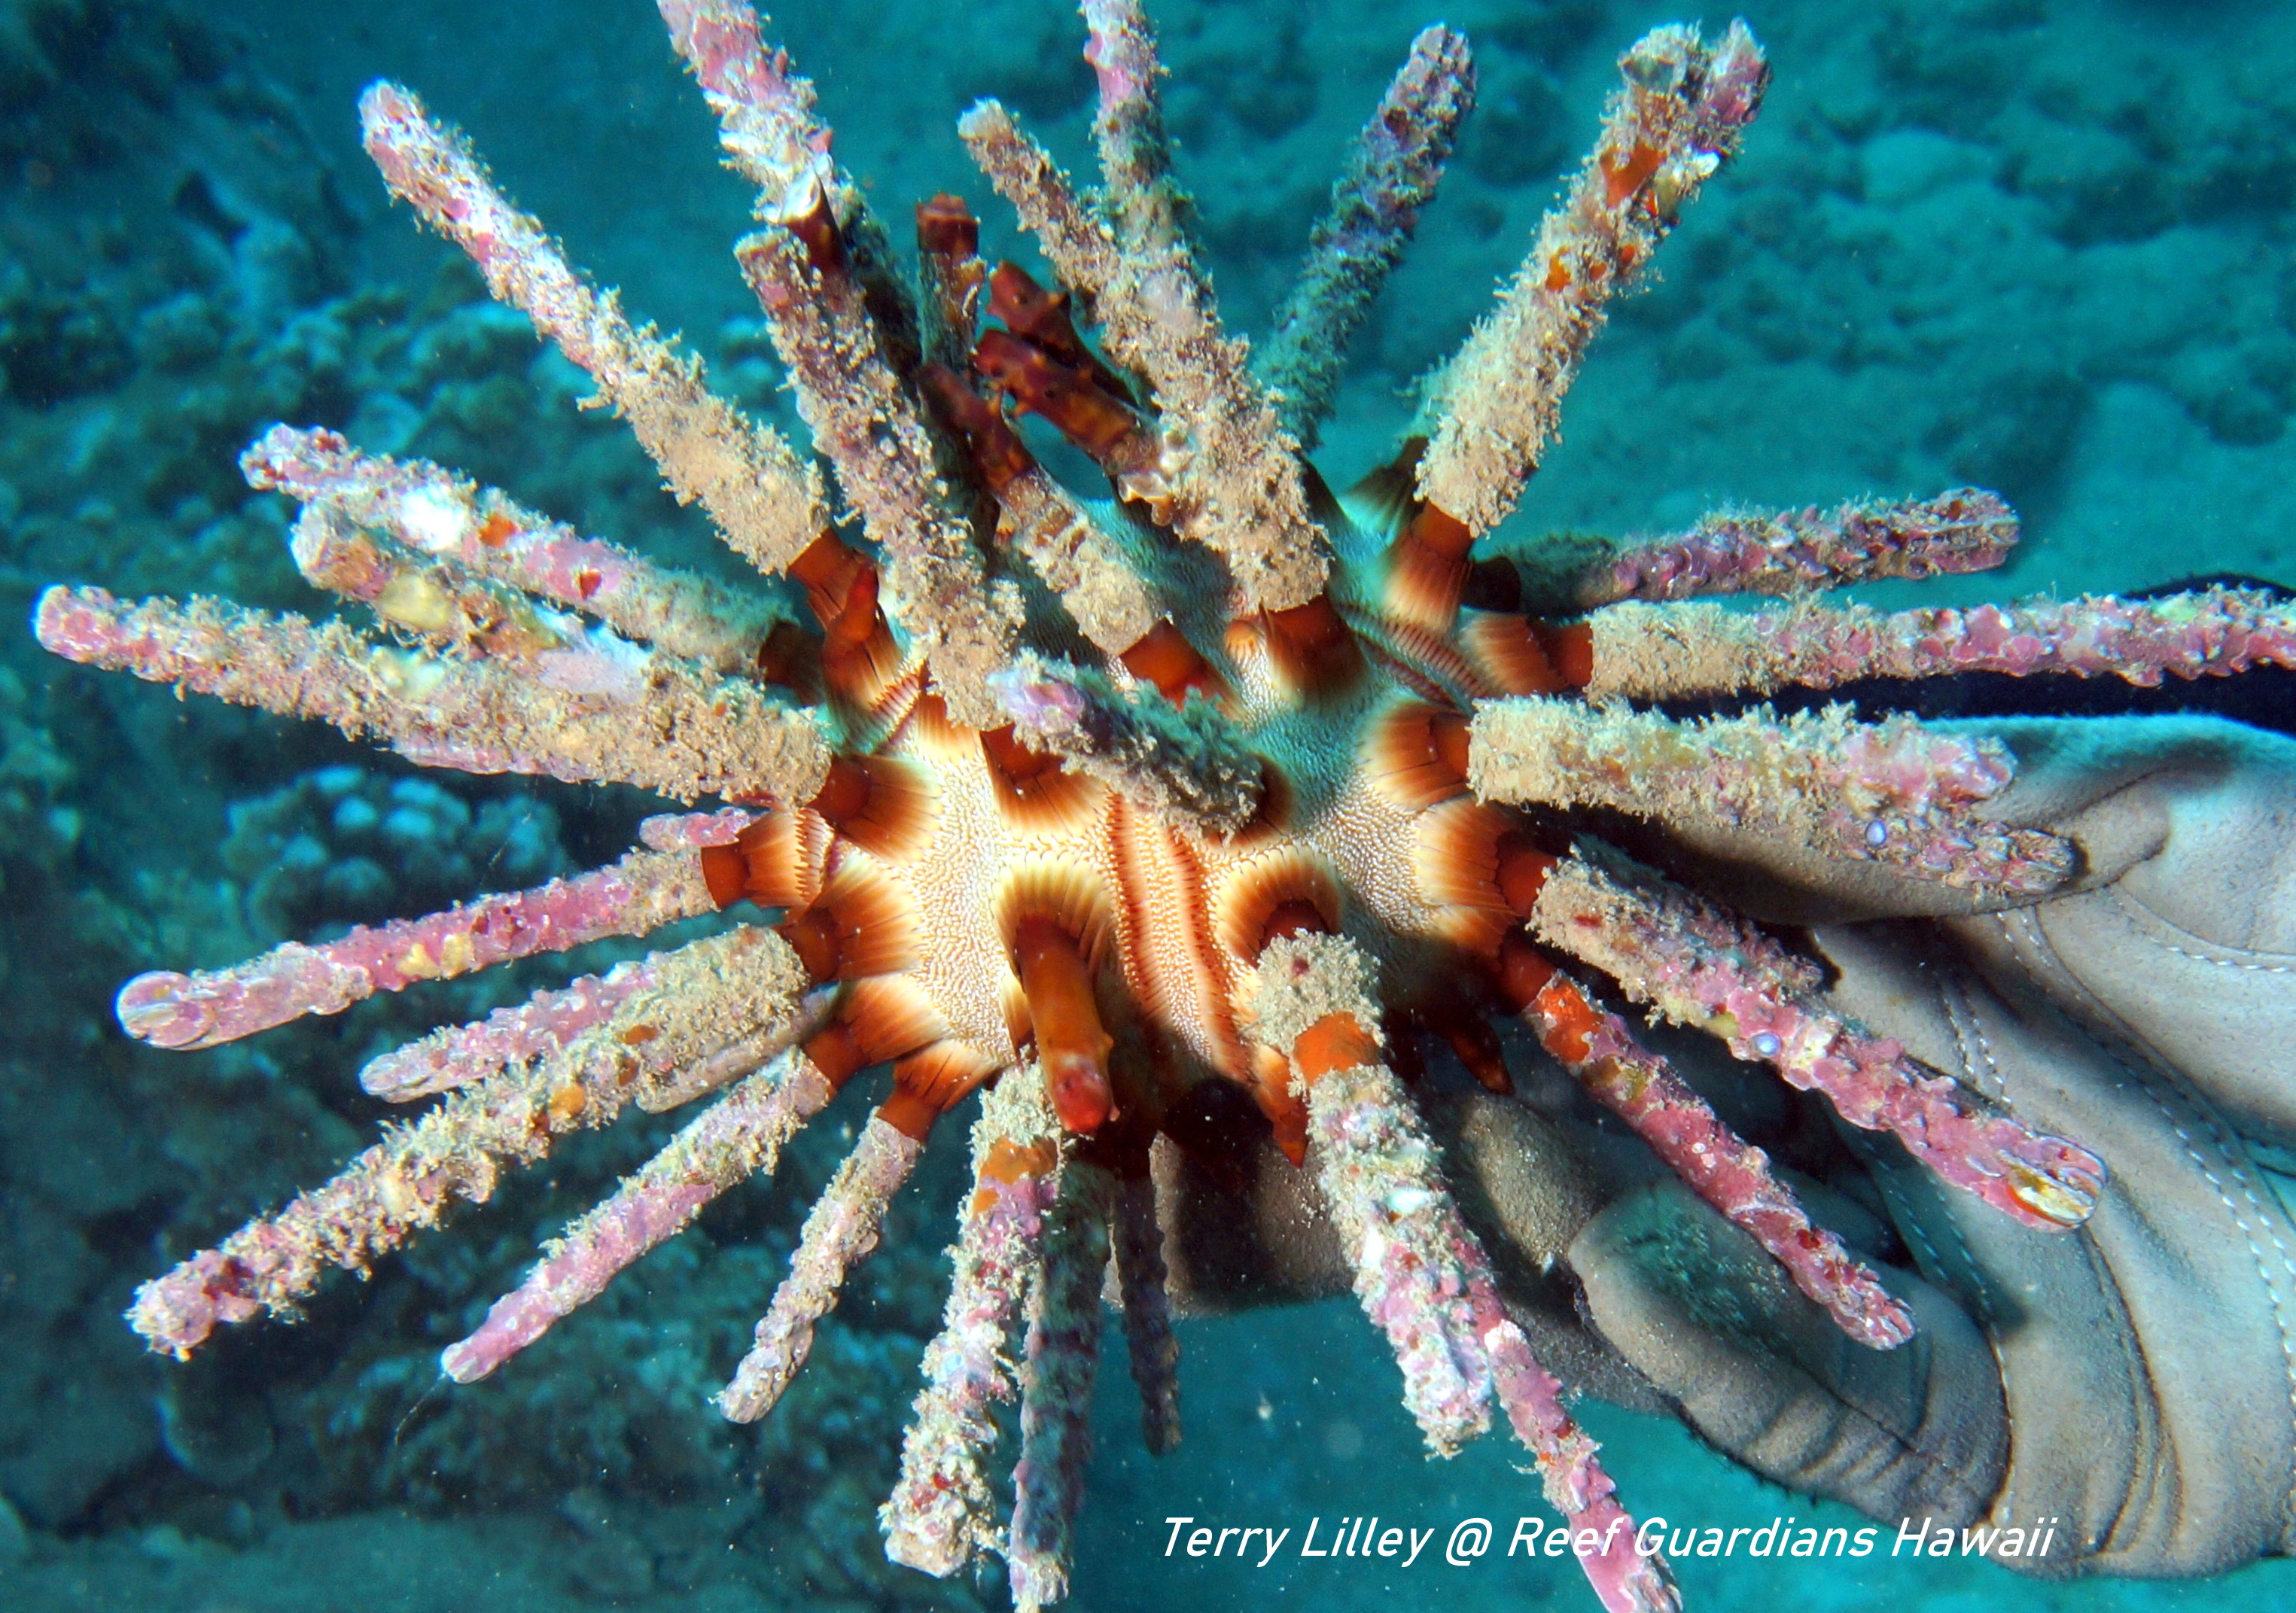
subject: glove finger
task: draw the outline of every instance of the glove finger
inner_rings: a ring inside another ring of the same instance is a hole
[[[1929,1518],[1955,1528],[1984,1516],[2006,1468],[2009,1430],[1998,1377],[1984,1338],[1949,1298],[1916,1279],[1889,1271],[1883,1281],[1913,1311],[1919,1331],[1914,1341],[1889,1353],[1872,1350],[1847,1339],[1751,1240],[1677,1183],[1662,1180],[1631,1193],[1587,1224],[1568,1254],[1596,1329],[1705,1439],[1761,1474],[1792,1488],[1843,1501],[1878,1519]]]

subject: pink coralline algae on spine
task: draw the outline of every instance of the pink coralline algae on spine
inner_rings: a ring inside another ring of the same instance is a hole
[[[1613,1543],[1581,1565],[1614,1613],[1659,1613],[1677,1599],[1509,1305],[1450,1186],[1394,1036],[1439,1032],[1494,1092],[1512,1080],[1491,1018],[1516,1018],[1547,1056],[1762,1248],[1863,1347],[1904,1345],[1911,1316],[1600,994],[1708,1029],[2030,1228],[2076,1226],[2109,1188],[2095,1157],[1976,1097],[1829,1008],[1812,965],[1755,927],[1572,832],[1562,814],[1589,808],[1691,837],[1743,834],[2003,907],[2048,896],[2075,868],[2067,842],[1995,817],[2018,763],[1999,741],[1841,709],[1678,720],[1625,703],[1983,671],[2161,680],[2296,664],[2296,624],[2284,604],[2239,590],[1887,614],[1813,602],[1816,589],[1996,565],[2017,533],[1992,494],[1710,517],[1685,534],[1523,557],[1559,584],[1558,619],[1462,604],[1506,595],[1511,562],[1471,553],[1510,512],[1555,436],[1562,397],[1606,316],[1755,118],[1768,70],[1748,29],[1658,28],[1628,50],[1595,144],[1490,312],[1423,388],[1423,413],[1389,462],[1336,494],[1302,457],[1332,407],[1344,341],[1406,247],[1475,94],[1466,39],[1430,29],[1373,113],[1272,336],[1257,349],[1223,323],[1163,131],[1156,43],[1134,0],[1089,0],[1100,190],[1082,192],[1005,107],[983,102],[960,120],[968,150],[1043,249],[1058,284],[980,258],[974,215],[948,195],[917,209],[915,282],[832,148],[814,94],[739,0],[659,0],[763,224],[735,248],[811,436],[804,453],[711,389],[701,363],[600,293],[410,91],[380,83],[362,101],[367,145],[387,183],[576,364],[759,581],[747,589],[676,572],[430,463],[366,453],[329,430],[270,427],[241,462],[250,484],[296,500],[298,565],[376,625],[54,587],[34,625],[56,654],[369,737],[425,766],[636,784],[703,809],[648,821],[642,847],[595,872],[193,974],[145,974],[119,995],[127,1031],[163,1048],[201,1049],[410,985],[750,906],[750,920],[422,1038],[368,1064],[368,1092],[430,1106],[325,1183],[144,1285],[130,1319],[153,1347],[180,1356],[259,1311],[291,1316],[332,1267],[360,1271],[575,1130],[640,1109],[696,1110],[670,1142],[565,1234],[443,1363],[458,1382],[493,1374],[722,1194],[770,1170],[794,1132],[865,1074],[883,1094],[805,1232],[720,1408],[763,1415],[799,1369],[941,1116],[972,1103],[973,1191],[959,1214],[953,1288],[882,1525],[893,1559],[939,1576],[1000,1552],[1023,1608],[1064,1595],[1106,1294],[1118,1296],[1152,1449],[1181,1437],[1160,1191],[1206,1153],[1304,1171],[1431,1448],[1447,1454],[1504,1413],[1559,1511]],[[1059,431],[1106,476],[1096,495],[1062,487],[1013,426],[1025,413]],[[1021,1442],[1005,1521],[987,1467],[1014,1401]],[[1789,596],[1751,613],[1685,601],[1716,592]]]

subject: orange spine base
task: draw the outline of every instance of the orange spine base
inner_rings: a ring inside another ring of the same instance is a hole
[[[893,757],[843,755],[832,758],[826,778],[808,806],[838,832],[854,844],[878,855],[902,859],[914,855],[931,839],[934,819],[933,783],[930,774],[914,763]]]
[[[1553,629],[1519,613],[1472,613],[1460,633],[1461,647],[1467,659],[1499,693],[1513,695],[1554,695],[1585,687],[1592,677],[1592,635],[1582,623]]]
[[[920,250],[938,258],[963,262],[978,258],[979,224],[964,198],[944,192],[915,206],[916,234]]]
[[[935,1109],[931,1101],[893,1086],[893,1095],[877,1107],[877,1118],[908,1138],[922,1143],[934,1121],[941,1117],[941,1110]]]
[[[1472,1006],[1456,1003],[1443,1014],[1436,1029],[1477,1081],[1487,1090],[1502,1096],[1513,1093],[1513,1085],[1496,1033]]]
[[[704,882],[713,903],[720,911],[747,897],[747,863],[737,846],[718,845],[700,847],[697,854]]]
[[[824,635],[820,654],[823,677],[834,698],[865,709],[873,705],[900,670],[900,654],[879,602],[880,578],[874,563],[825,529],[789,566],[787,575],[806,589],[808,602]]]
[[[1325,914],[1310,899],[1300,897],[1281,901],[1271,910],[1260,927],[1261,943],[1308,934],[1331,933],[1332,927]]]
[[[1468,572],[1468,553],[1476,536],[1471,528],[1431,503],[1422,505],[1389,547],[1385,603],[1390,613],[1436,634],[1448,634],[1456,615]]]
[[[991,315],[1004,323],[1013,334],[1070,364],[1086,371],[1097,389],[1129,405],[1133,400],[1128,384],[1082,340],[1069,313],[1069,294],[1047,292],[1015,264],[1002,261],[989,277]]]
[[[1026,745],[1016,737],[1013,725],[1007,725],[980,731],[979,735],[985,757],[997,781],[1016,796],[1026,799],[1062,774],[1059,757]]]
[[[746,898],[762,906],[801,912],[819,896],[826,844],[825,826],[816,815],[801,811],[773,813],[745,825],[732,844],[701,847],[699,856],[706,883],[719,909]]]
[[[920,1144],[925,1141],[934,1122],[979,1085],[994,1067],[963,1043],[944,1039],[896,1060],[893,1072],[894,1090],[875,1111],[877,1118]]]
[[[1592,628],[1585,623],[1573,623],[1539,630],[1548,658],[1558,675],[1570,689],[1583,690],[1594,680]]]
[[[1497,841],[1495,884],[1503,901],[1516,914],[1529,918],[1546,877],[1556,864],[1557,858],[1540,848],[1529,834],[1521,830],[1510,830],[1502,834]]]
[[[1420,812],[1466,794],[1471,718],[1459,711],[1414,700],[1394,703],[1380,718],[1363,753],[1365,766],[1383,796],[1409,809]]]
[[[760,642],[753,662],[759,680],[787,689],[794,699],[805,704],[816,703],[823,695],[822,642],[816,635],[791,621],[776,622]]]
[[[1341,695],[1352,687],[1365,669],[1365,660],[1360,645],[1325,593],[1297,607],[1265,613],[1268,648],[1287,684],[1305,698]]]
[[[1029,915],[1019,921],[1014,940],[1015,963],[1029,1005],[1038,1055],[1055,1111],[1068,1131],[1086,1135],[1097,1130],[1114,1113],[1114,1101],[1106,1064],[1112,1041],[1104,1031],[1095,999],[1092,977],[1078,941],[1048,920]]]
[[[958,374],[942,364],[928,364],[919,373],[920,388],[942,427],[963,438],[972,464],[992,494],[1001,494],[1036,467],[1037,463],[999,407],[979,394]]]
[[[816,191],[811,207],[802,213],[782,220],[787,229],[804,245],[812,266],[824,275],[841,275],[849,266],[846,249],[825,192]]]
[[[1218,700],[1229,693],[1220,677],[1168,618],[1160,621],[1118,658],[1133,675],[1155,686],[1165,698],[1177,705],[1184,703],[1190,690],[1198,690],[1208,699]]]
[[[1021,408],[1039,415],[1111,475],[1138,471],[1155,463],[1159,451],[1155,437],[1126,400],[1103,389],[1088,366],[1066,360],[1008,331],[992,329],[981,334],[973,358],[980,373]]]
[[[946,1037],[947,1025],[919,988],[906,979],[892,977],[865,980],[845,990],[830,1022],[804,1043],[804,1052],[835,1093],[860,1069],[933,1047]]]
[[[882,872],[858,859],[844,861],[812,905],[788,917],[777,929],[789,941],[816,985],[836,978],[850,981],[903,973],[917,962],[916,913],[914,904]]]
[[[1502,940],[1498,957],[1497,982],[1501,996],[1510,1010],[1520,1013],[1529,1006],[1557,972],[1557,967],[1525,932],[1518,928]]]
[[[1305,1165],[1308,1117],[1306,1104],[1292,1090],[1292,1069],[1289,1060],[1275,1050],[1263,1046],[1252,1049],[1252,1067],[1248,1086],[1253,1100],[1271,1127],[1273,1142],[1294,1167]]]

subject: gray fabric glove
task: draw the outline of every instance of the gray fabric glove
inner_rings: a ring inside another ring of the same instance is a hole
[[[1846,1339],[1754,1244],[1639,1151],[1534,1080],[1519,1100],[1431,1101],[1464,1204],[1503,1262],[1509,1298],[1554,1370],[1604,1398],[1675,1412],[1725,1453],[1788,1487],[1841,1499],[1882,1520],[2027,1527],[2054,1519],[2051,1552],[2004,1559],[2026,1571],[2208,1574],[2288,1549],[2296,1488],[2296,1225],[2284,1196],[2296,1158],[2296,742],[2210,719],[2129,718],[1988,725],[2019,754],[2019,778],[1995,815],[2072,839],[2082,865],[2061,893],[1999,912],[1955,892],[1699,825],[1673,838],[1672,860],[1752,918],[1810,926],[1808,941],[1833,969],[1836,1006],[2046,1130],[2081,1142],[2106,1161],[2108,1186],[2088,1224],[2069,1234],[2027,1230],[1931,1177],[1892,1140],[1838,1128],[1848,1168],[1800,1185],[1811,1213],[1874,1259],[1921,1328],[1913,1343],[1883,1354]],[[1285,1167],[1223,1190],[1199,1181],[1171,1195],[1176,1273],[1201,1299],[1343,1288],[1310,1185]],[[1687,1076],[1755,1136],[1783,1102],[1772,1081],[1685,1037],[1665,1043]]]

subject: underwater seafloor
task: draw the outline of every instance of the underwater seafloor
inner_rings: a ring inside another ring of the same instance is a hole
[[[450,463],[582,527],[700,566],[729,567],[611,422],[576,411],[581,381],[386,197],[357,149],[352,99],[370,78],[397,77],[472,133],[505,186],[640,313],[684,330],[755,409],[785,413],[768,352],[726,253],[748,207],[644,1],[4,0],[0,18],[0,1608],[227,1610],[1004,1607],[1002,1577],[941,1584],[883,1564],[873,1523],[940,1289],[963,1150],[936,1150],[776,1417],[735,1430],[709,1407],[839,1150],[850,1096],[766,1185],[744,1189],[491,1382],[441,1389],[434,1356],[660,1128],[598,1133],[363,1282],[333,1282],[300,1325],[239,1328],[186,1368],[148,1357],[118,1317],[135,1283],[347,1158],[378,1118],[353,1072],[378,1047],[562,975],[498,970],[194,1056],[130,1045],[109,1011],[118,982],[142,969],[225,963],[279,941],[567,872],[616,854],[649,804],[631,793],[424,773],[330,734],[50,661],[18,625],[53,580],[319,609],[286,560],[283,508],[239,483],[236,451],[274,419],[340,426],[365,446]],[[1777,71],[1764,117],[1597,346],[1520,522],[1656,530],[1727,499],[1773,504],[1989,485],[2022,512],[2026,542],[2003,573],[1928,585],[1937,601],[2130,588],[2213,571],[2296,581],[2296,10],[2202,0],[1778,0],[1745,8]],[[1482,102],[1407,268],[1383,297],[1320,462],[1341,481],[1375,463],[1407,414],[1403,388],[1456,340],[1590,138],[1618,50],[1674,6],[1569,0],[1283,5],[1163,0],[1169,101],[1232,329],[1256,330],[1280,293],[1341,151],[1417,27],[1441,15],[1477,42]],[[1541,1511],[1511,1445],[1490,1438],[1449,1464],[1423,1462],[1382,1343],[1347,1302],[1183,1325],[1185,1445],[1160,1461],[1140,1453],[1130,1386],[1105,1369],[1071,1604],[1080,1609],[1594,1605],[1568,1563],[1194,1562],[1163,1556],[1169,1517],[1295,1527],[1362,1514],[1419,1527]],[[774,19],[887,215],[939,188],[974,197],[992,252],[1026,253],[951,133],[957,110],[995,94],[1080,163],[1091,89],[1077,18],[1060,0],[805,0]],[[1981,1561],[1890,1560],[1858,1562],[1678,1561],[1691,1609],[2253,1607],[2296,1600],[2296,1568],[2272,1562],[2205,1583],[2032,1582]],[[1586,1407],[1634,1510],[1703,1525],[1859,1521],[1733,1471],[1671,1425]]]

